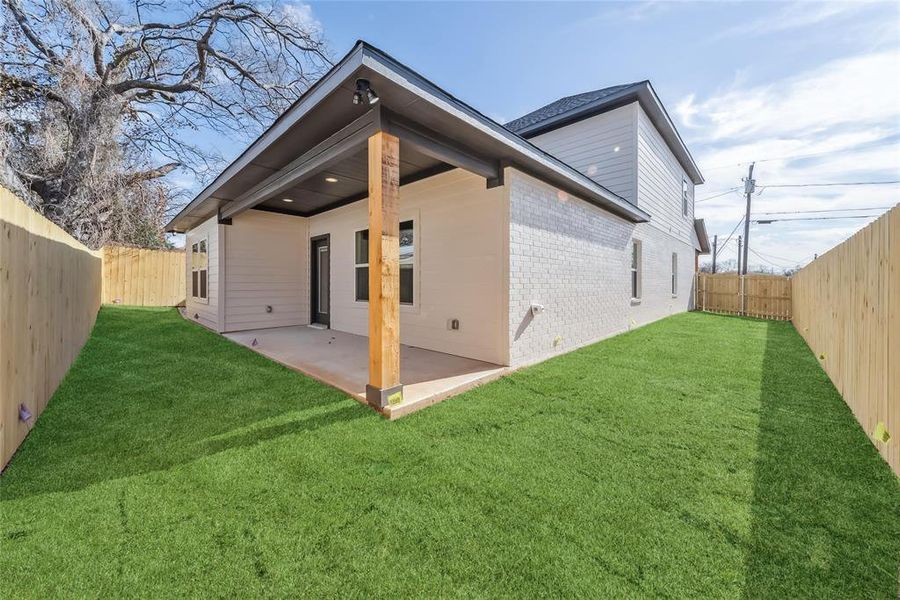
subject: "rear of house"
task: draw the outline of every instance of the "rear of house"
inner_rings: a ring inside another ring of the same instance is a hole
[[[186,232],[189,271],[186,315],[222,333],[306,325],[369,337],[369,370],[392,369],[390,355],[400,344],[512,368],[532,363],[691,307],[697,242],[694,215],[694,186],[704,180],[647,81],[565,98],[501,127],[363,42],[323,80],[335,79],[328,95],[317,85],[171,223],[170,230]],[[357,90],[374,90],[378,102],[362,114],[350,101],[354,80]],[[358,50],[362,56],[354,71],[345,65]],[[369,228],[383,226],[382,235],[371,239]],[[377,389],[403,389],[402,382]],[[368,303],[372,288],[379,302]],[[300,108],[306,112],[284,124]],[[373,289],[373,274],[381,280]]]

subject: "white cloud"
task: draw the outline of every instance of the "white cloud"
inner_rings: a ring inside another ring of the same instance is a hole
[[[900,180],[900,79],[893,74],[900,72],[900,49],[896,48],[837,60],[780,81],[748,86],[743,80],[709,96],[688,95],[674,107],[680,127],[707,178],[707,184],[697,190],[699,200],[740,185],[749,161],[758,161],[754,174],[759,186],[778,184]],[[828,250],[868,222],[863,220],[809,221],[752,226],[751,247],[766,255],[797,261]],[[894,205],[900,198],[900,186],[765,188],[753,200],[753,212],[796,210],[826,210]],[[697,215],[706,219],[709,233],[727,234],[744,214],[744,203],[739,190],[697,204]]]
[[[748,88],[733,87],[700,102],[691,95],[677,104],[676,112],[688,128],[702,129],[705,138],[730,140],[770,135],[775,132],[808,137],[839,125],[882,124],[898,115],[900,96],[900,53],[894,50],[867,54],[832,62],[802,75],[775,83]]]
[[[851,2],[813,2],[803,1],[788,4],[775,14],[768,13],[763,17],[756,19],[751,19],[744,23],[724,30],[714,35],[711,39],[715,41],[731,37],[761,35],[801,28],[819,24],[825,21],[839,17],[845,17],[865,8],[866,3],[861,1]]]
[[[315,18],[312,6],[302,1],[290,0],[281,7],[282,13],[287,20],[298,28],[302,30],[314,32],[322,32],[322,24]]]

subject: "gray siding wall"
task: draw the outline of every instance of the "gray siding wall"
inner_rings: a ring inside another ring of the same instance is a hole
[[[634,204],[637,198],[637,102],[534,137],[530,141]]]
[[[693,229],[693,201],[694,187],[687,175],[645,112],[638,104],[634,103],[637,113],[637,205],[651,215],[650,225],[686,243],[691,243],[691,236]],[[688,214],[684,215],[682,209],[682,181],[687,181],[690,200]]]

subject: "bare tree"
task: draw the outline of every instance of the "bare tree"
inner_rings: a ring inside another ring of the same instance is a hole
[[[318,27],[296,4],[270,5],[254,0],[213,2],[198,0],[172,7],[161,0],[106,1],[102,0],[0,0],[4,19],[0,47],[0,182],[23,196],[31,205],[93,248],[110,241],[155,246],[165,242],[161,229],[167,210],[180,200],[177,187],[170,182],[175,171],[199,177],[218,165],[218,154],[186,141],[197,131],[252,136],[274,119],[331,64]]]

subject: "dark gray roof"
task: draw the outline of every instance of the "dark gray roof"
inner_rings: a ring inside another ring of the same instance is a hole
[[[618,85],[564,97],[503,125],[512,132],[517,133],[552,118],[575,110],[583,106],[597,101],[632,88],[636,88],[644,82],[637,82],[628,84]]]

